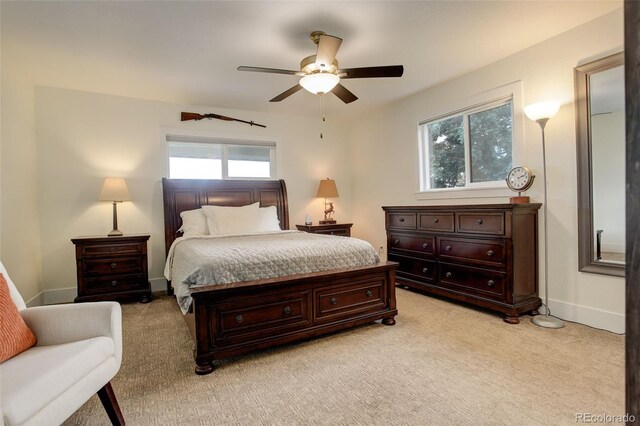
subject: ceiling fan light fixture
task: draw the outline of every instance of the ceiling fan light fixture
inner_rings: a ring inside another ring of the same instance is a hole
[[[314,94],[327,93],[330,91],[339,83],[340,79],[337,75],[329,73],[323,73],[321,72],[308,75],[301,78],[299,83],[304,89]]]

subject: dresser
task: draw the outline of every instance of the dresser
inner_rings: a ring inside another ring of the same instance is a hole
[[[312,233],[333,235],[340,236],[345,236],[350,237],[350,230],[353,224],[351,223],[336,223],[334,224],[329,224],[307,225],[296,225],[298,230]]]
[[[441,296],[502,313],[506,322],[514,324],[519,323],[519,315],[530,312],[536,314],[542,302],[538,296],[538,211],[541,204],[485,204],[479,205],[421,206],[394,206],[384,207],[389,261],[399,262],[396,277],[397,284],[407,286],[427,293]]]
[[[149,302],[151,297],[151,290],[148,278],[147,245],[150,235],[127,235],[114,237],[79,237],[71,240],[75,246],[77,273],[77,295],[75,302],[128,299],[137,298],[144,303]]]

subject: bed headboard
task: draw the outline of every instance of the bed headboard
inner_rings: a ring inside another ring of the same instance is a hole
[[[176,238],[180,236],[177,232],[181,225],[180,212],[188,210],[196,209],[204,205],[233,206],[242,206],[260,202],[261,207],[276,206],[281,229],[289,230],[288,205],[286,187],[284,180],[224,180],[172,179],[162,178],[163,189],[165,228],[165,243],[167,252]]]

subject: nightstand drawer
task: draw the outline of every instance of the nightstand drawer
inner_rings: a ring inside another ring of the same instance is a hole
[[[326,230],[318,230],[314,232],[317,234],[331,235],[340,236],[350,236],[350,233],[348,229],[328,229]]]
[[[144,277],[144,274],[133,274],[131,275],[127,275],[108,277],[88,278],[84,280],[85,289],[84,289],[87,294],[102,294],[106,291],[111,292],[117,292],[133,290],[145,290],[148,284]]]
[[[139,257],[126,257],[107,259],[88,259],[83,261],[83,271],[86,276],[90,276],[107,275],[107,276],[116,275],[136,273],[143,273],[143,258]]]
[[[121,244],[108,244],[84,245],[81,249],[81,253],[83,257],[100,257],[120,255],[134,255],[142,253],[146,243],[123,243]]]

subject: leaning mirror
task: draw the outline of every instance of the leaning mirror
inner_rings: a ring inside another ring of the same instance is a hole
[[[623,53],[618,53],[574,68],[576,109],[578,183],[579,271],[618,276],[624,276],[625,272],[625,114]]]

